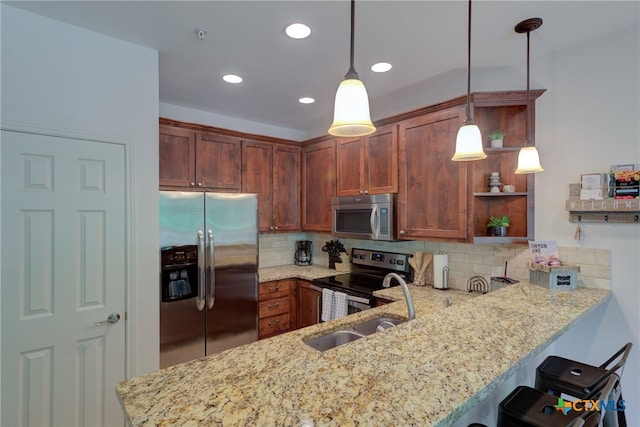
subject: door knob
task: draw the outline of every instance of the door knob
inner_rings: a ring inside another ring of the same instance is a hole
[[[107,319],[102,321],[94,322],[95,325],[98,326],[104,325],[108,323],[111,324],[117,323],[120,319],[120,314],[115,312],[113,312],[108,315]]]

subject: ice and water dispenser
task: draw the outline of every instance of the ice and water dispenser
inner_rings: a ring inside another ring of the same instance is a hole
[[[163,302],[169,302],[193,297],[197,296],[198,285],[197,245],[186,245],[184,246],[172,246],[161,249],[161,297]]]

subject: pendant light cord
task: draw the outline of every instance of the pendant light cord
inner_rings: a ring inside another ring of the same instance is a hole
[[[527,31],[527,91],[526,96],[527,94],[526,103],[526,137],[525,146],[531,145],[530,140],[530,126],[529,122],[530,108],[530,31]]]
[[[470,79],[471,71],[470,73],[471,61],[471,0],[469,0],[468,5],[468,40],[467,75],[467,98],[466,115],[465,124],[473,124],[470,114],[471,107],[470,98]]]
[[[354,38],[355,16],[355,0],[351,0],[351,19],[350,26],[351,24],[350,35],[350,67],[346,75],[345,74],[345,79],[359,79],[359,76],[354,67]]]

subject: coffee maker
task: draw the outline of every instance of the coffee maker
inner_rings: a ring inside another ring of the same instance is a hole
[[[311,265],[312,247],[312,242],[307,240],[303,240],[299,241],[295,242],[296,251],[295,249],[294,259],[295,265],[307,266]]]

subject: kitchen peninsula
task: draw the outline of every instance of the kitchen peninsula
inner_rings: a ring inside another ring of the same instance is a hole
[[[412,294],[423,293],[415,299],[417,319],[321,353],[302,342],[307,339],[325,334],[355,322],[383,315],[406,318],[406,305],[398,289],[380,290],[378,296],[399,301],[347,317],[309,327],[121,382],[116,390],[129,423],[135,426],[168,425],[313,425],[317,426],[368,425],[402,425],[447,426],[464,414],[575,323],[579,319],[609,298],[609,290],[583,288],[573,291],[552,291],[522,282],[475,298],[462,291],[450,290],[445,293],[428,288],[418,289],[412,286]],[[444,295],[452,297],[453,305],[445,308]]]

